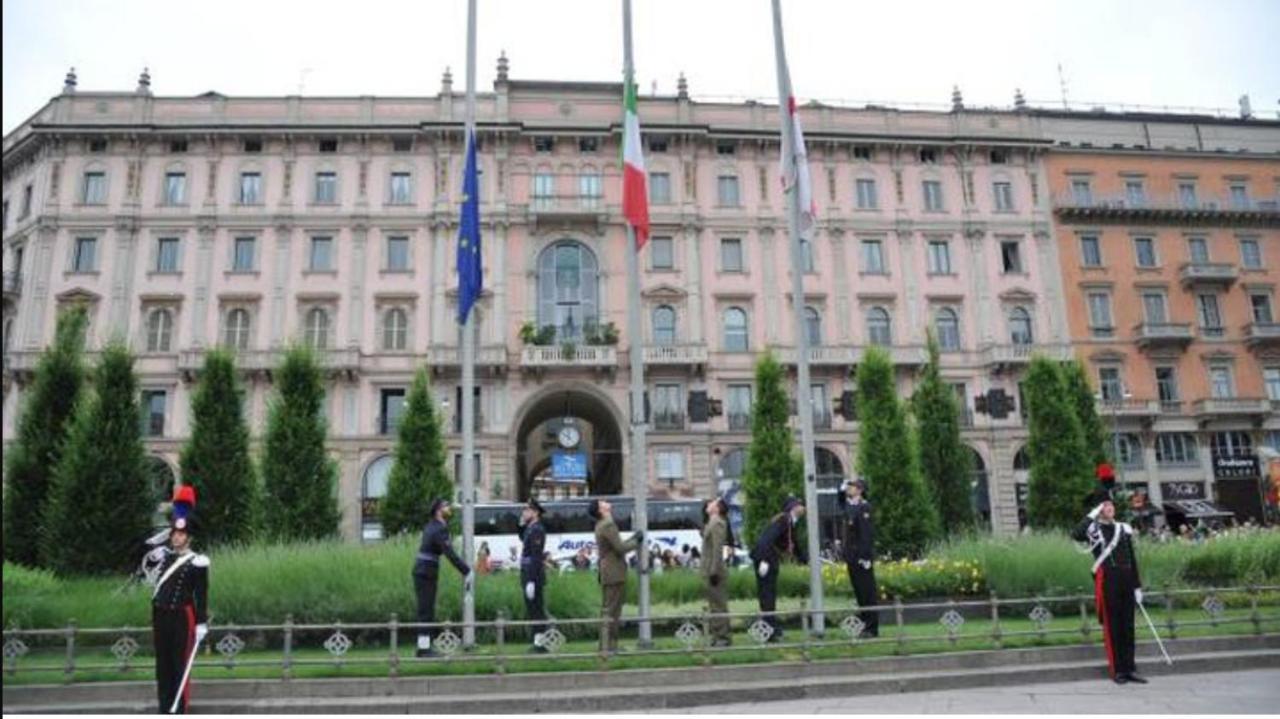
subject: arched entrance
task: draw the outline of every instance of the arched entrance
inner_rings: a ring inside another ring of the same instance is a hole
[[[532,496],[543,498],[625,493],[624,476],[622,418],[615,404],[595,387],[584,383],[563,382],[545,388],[528,401],[516,420],[517,440],[515,459],[516,494],[521,502]]]
[[[970,478],[971,498],[971,504],[975,518],[980,526],[991,528],[991,514],[988,473],[985,461],[979,452],[972,447],[968,447],[971,454],[971,474]]]

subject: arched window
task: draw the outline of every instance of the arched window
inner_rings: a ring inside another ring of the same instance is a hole
[[[1030,471],[1030,462],[1026,447],[1024,446],[1018,450],[1014,457],[1013,466],[1014,471]]]
[[[1012,345],[1031,345],[1033,341],[1033,333],[1031,317],[1028,311],[1021,307],[1016,307],[1010,312],[1009,321]]]
[[[575,241],[565,240],[550,246],[541,253],[538,266],[538,326],[556,326],[558,341],[565,342],[581,340],[584,327],[598,325],[598,264],[595,255],[584,245]]]
[[[172,467],[161,457],[154,455],[148,455],[145,460],[147,474],[151,480],[157,502],[167,502],[173,495],[176,481]]]
[[[653,334],[655,345],[673,345],[676,341],[676,312],[671,306],[663,305],[654,309],[653,316]]]
[[[935,322],[935,330],[940,348],[945,351],[958,351],[961,345],[959,321],[955,311],[950,308],[943,308],[937,311]]]
[[[816,478],[819,489],[837,489],[844,478],[843,464],[838,456],[830,450],[823,447],[815,447],[815,464]]]
[[[393,351],[406,349],[407,339],[407,316],[404,310],[399,308],[394,308],[385,312],[383,328],[383,349]]]
[[[323,349],[328,347],[329,323],[328,313],[323,308],[313,308],[306,314],[305,333],[305,344],[314,349]]]
[[[811,306],[807,306],[804,311],[805,321],[805,329],[807,336],[809,345],[812,347],[822,346],[821,318],[816,308]]]
[[[384,535],[380,515],[380,504],[387,491],[388,478],[394,462],[392,455],[383,455],[371,462],[365,471],[362,482],[362,501],[361,505],[362,537],[363,541],[374,541],[382,539]]]
[[[892,344],[891,318],[888,311],[881,307],[874,307],[869,310],[867,317],[868,340],[871,345],[882,346],[888,346]]]
[[[968,447],[971,458],[971,474],[970,479],[971,495],[971,506],[977,519],[983,524],[989,527],[991,518],[989,482],[986,464],[980,453],[972,447]]]
[[[725,351],[734,352],[744,352],[749,350],[748,329],[748,321],[746,312],[739,307],[730,307],[723,312],[723,347]]]
[[[1113,436],[1113,440],[1118,451],[1118,461],[1121,466],[1130,469],[1138,469],[1143,467],[1143,447],[1137,434],[1125,433],[1117,437]]]
[[[242,308],[236,308],[229,312],[226,318],[224,344],[230,348],[240,350],[247,349],[249,345],[250,329],[250,316],[248,311]]]
[[[173,319],[171,311],[167,309],[156,309],[149,314],[147,326],[147,352],[170,352],[171,338],[173,323]]]

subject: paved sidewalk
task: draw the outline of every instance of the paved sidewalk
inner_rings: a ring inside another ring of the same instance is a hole
[[[1150,684],[1120,686],[1107,681],[1049,683],[1003,688],[986,688],[904,694],[733,704],[697,707],[687,710],[667,710],[654,713],[805,714],[928,713],[979,714],[1018,713],[1041,714],[1069,713],[1074,714],[1265,713],[1274,715],[1280,708],[1280,672],[1273,670],[1246,671],[1150,677]]]

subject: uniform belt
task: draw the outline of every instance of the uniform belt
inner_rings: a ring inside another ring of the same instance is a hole
[[[434,563],[438,563],[439,559],[438,555],[421,552],[417,554],[417,560],[422,561]]]

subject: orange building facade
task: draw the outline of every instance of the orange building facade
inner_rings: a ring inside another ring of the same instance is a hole
[[[1214,148],[1117,146],[1110,137],[1091,142],[1078,137],[1046,155],[1070,337],[1098,392],[1100,412],[1112,440],[1121,481],[1134,490],[1145,490],[1173,526],[1214,518],[1215,509],[1261,520],[1266,505],[1258,455],[1280,450],[1280,239],[1280,160],[1274,148],[1245,144],[1228,155]],[[1202,130],[1183,118],[1179,123],[1198,137]]]

